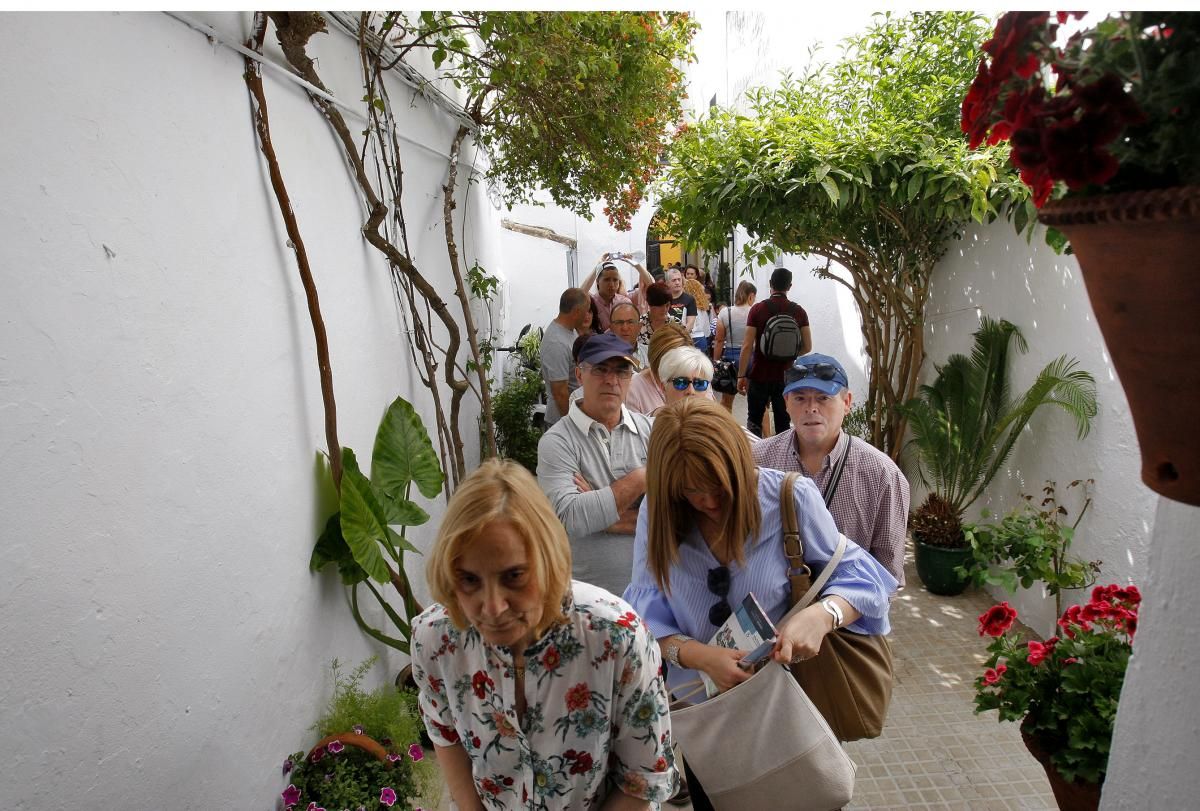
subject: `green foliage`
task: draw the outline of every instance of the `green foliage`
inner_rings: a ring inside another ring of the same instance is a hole
[[[542,381],[537,371],[523,369],[493,397],[493,418],[497,433],[497,443],[502,456],[515,460],[535,474],[537,465],[537,447],[543,431],[533,424],[533,409],[542,391]]]
[[[1086,490],[1093,481],[1074,480],[1066,489],[1083,487],[1084,503],[1075,521],[1068,525],[1061,523],[1069,511],[1058,502],[1055,482],[1047,481],[1043,489],[1044,497],[1036,507],[1030,495],[1023,495],[1025,503],[996,523],[964,525],[964,534],[972,549],[972,559],[959,571],[977,585],[999,585],[1014,594],[1019,586],[1027,588],[1040,581],[1056,599],[1056,613],[1062,613],[1061,590],[1085,588],[1095,583],[1100,561],[1083,561],[1070,556],[1069,551],[1077,528],[1092,501]]]
[[[871,414],[866,406],[860,403],[855,405],[847,412],[842,423],[842,429],[851,435],[869,442],[871,438],[870,423]]]
[[[749,114],[724,109],[681,133],[673,143],[670,166],[660,188],[661,212],[669,228],[687,243],[715,250],[725,245],[730,230],[742,225],[752,238],[743,249],[748,259],[762,263],[779,252],[822,256],[849,270],[849,280],[820,269],[816,275],[846,285],[858,305],[870,364],[870,389],[864,403],[873,412],[873,444],[895,455],[903,432],[903,420],[891,409],[913,395],[921,362],[921,337],[930,273],[951,239],[967,221],[987,222],[1001,214],[1026,216],[1027,190],[1007,165],[1007,147],[970,151],[959,127],[959,106],[981,56],[978,46],[987,30],[982,18],[971,13],[932,12],[897,18],[881,14],[866,32],[847,41],[840,61],[817,65],[776,89],[749,92]]]
[[[361,472],[353,450],[342,448],[343,474],[340,491],[339,512],[329,519],[310,556],[310,571],[318,571],[330,564],[336,564],[342,580],[351,590],[351,606],[356,622],[369,636],[408,654],[409,619],[418,611],[404,570],[403,553],[419,551],[404,536],[405,527],[424,525],[430,516],[409,498],[413,484],[429,499],[437,495],[443,485],[443,474],[426,429],[411,404],[399,397],[387,408],[377,431],[372,456],[372,475],[370,479]],[[399,632],[398,638],[381,633],[364,622],[358,607],[358,589],[361,584],[372,593]],[[404,615],[393,608],[371,582],[396,584],[404,600]]]
[[[373,656],[346,674],[336,659],[332,663],[334,690],[324,714],[311,728],[319,738],[353,732],[366,735],[383,744],[393,758],[383,763],[363,750],[348,744],[340,751],[319,750],[315,759],[302,750],[288,757],[292,767],[285,779],[300,792],[298,807],[306,807],[311,801],[330,809],[411,807],[416,799],[435,797],[440,793],[439,778],[427,760],[413,761],[408,746],[418,742],[421,728],[416,694],[387,685],[369,692],[362,687],[363,678],[378,660]],[[395,807],[380,801],[381,793],[386,786],[396,793]]]
[[[997,321],[985,316],[975,334],[971,357],[955,354],[938,368],[934,384],[921,386],[920,395],[897,408],[909,421],[912,435],[908,446],[915,450],[920,477],[951,505],[959,516],[983,492],[1007,459],[1024,428],[1038,408],[1049,405],[1060,407],[1074,419],[1079,439],[1086,435],[1097,410],[1094,378],[1089,373],[1077,369],[1078,361],[1061,356],[1043,368],[1030,388],[1018,397],[1010,397],[1008,352],[1014,338],[1022,352],[1027,348],[1017,326],[1003,320]]]
[[[534,190],[546,188],[557,205],[589,217],[593,200],[604,199],[609,220],[625,230],[656,168],[666,129],[680,118],[685,95],[682,64],[694,58],[689,45],[697,27],[686,12],[392,12],[387,23],[393,44],[404,53],[416,47],[427,49],[440,73],[466,92],[468,112],[481,124],[477,138],[493,154],[488,178],[498,181],[508,204],[531,200]]]

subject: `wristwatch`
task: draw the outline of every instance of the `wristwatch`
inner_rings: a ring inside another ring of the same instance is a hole
[[[688,642],[693,640],[692,638],[683,634],[676,634],[666,648],[666,657],[669,663],[673,666],[679,668],[683,667],[679,659],[679,655],[681,647]]]
[[[819,601],[824,610],[832,616],[834,621],[833,628],[835,630],[841,627],[844,621],[844,615],[842,609],[837,604],[833,602],[831,598],[824,598]]]

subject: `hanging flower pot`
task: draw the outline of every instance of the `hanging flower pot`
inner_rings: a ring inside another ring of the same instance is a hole
[[[1021,735],[1027,749],[1043,767],[1060,811],[1094,811],[1098,809],[1101,796],[1102,784],[1077,781],[1068,781],[1051,762],[1050,753],[1045,750],[1037,738],[1027,733],[1024,723],[1021,728]]]
[[[1069,198],[1048,203],[1039,214],[1039,220],[1064,232],[1076,253],[1096,318],[1128,400],[1142,456],[1142,480],[1153,490],[1176,501],[1200,506],[1200,434],[1194,430],[1196,402],[1200,402],[1200,241],[1200,185],[1161,190]]]

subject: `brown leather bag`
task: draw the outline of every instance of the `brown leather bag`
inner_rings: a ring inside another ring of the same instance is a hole
[[[883,635],[863,635],[840,628],[824,637],[819,654],[791,666],[791,673],[842,742],[879,737],[884,726],[892,694],[893,672],[891,647]],[[780,494],[785,552],[790,566],[791,602],[793,606],[806,599],[810,604],[819,589],[812,589],[812,572],[804,561],[802,540],[796,515],[794,489],[799,473],[793,472],[785,477]],[[831,571],[841,556],[837,554],[826,567]]]

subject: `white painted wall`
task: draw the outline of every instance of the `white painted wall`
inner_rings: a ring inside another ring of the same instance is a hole
[[[1014,353],[1009,383],[1014,394],[1025,391],[1045,365],[1063,354],[1074,357],[1096,378],[1099,412],[1088,437],[1077,441],[1072,420],[1059,409],[1042,408],[1033,418],[1005,466],[981,499],[967,509],[967,520],[978,520],[984,506],[999,515],[1017,506],[1021,492],[1039,495],[1044,480],[1055,480],[1061,489],[1073,479],[1095,478],[1094,501],[1077,534],[1072,551],[1087,560],[1103,560],[1101,582],[1146,582],[1148,549],[1157,497],[1140,481],[1140,459],[1126,400],[1103,344],[1075,258],[1054,255],[1038,234],[1030,245],[1015,235],[1010,224],[1001,221],[986,227],[968,227],[962,240],[954,243],[935,271],[927,316],[927,359],[922,381],[934,378],[933,366],[954,353],[969,354],[981,314],[1009,320],[1018,326],[1028,342],[1028,354]],[[1009,599],[1026,623],[1043,633],[1051,632],[1055,618],[1053,601],[1035,587],[1013,597],[997,589],[997,599]],[[914,509],[925,496],[914,486]],[[1079,502],[1067,502],[1074,518]]]
[[[355,627],[336,575],[308,573],[310,547],[330,510],[319,491],[314,458],[325,443],[313,338],[302,291],[254,135],[240,57],[163,14],[5,14],[0,21],[0,53],[4,53],[0,178],[0,450],[4,462],[0,543],[0,738],[11,743],[0,770],[0,807],[7,809],[107,808],[275,808],[283,756],[312,742],[307,730],[328,694],[328,661],[335,656],[353,663],[379,650]],[[360,238],[361,207],[328,127],[297,87],[267,72],[265,82],[276,145],[315,273],[330,337],[341,441],[368,457],[379,416],[397,394],[432,410],[412,368],[384,264]],[[438,191],[445,165],[414,146],[406,155],[405,196],[415,257],[449,294]],[[361,97],[354,43],[339,33],[312,42],[322,75],[338,96]],[[499,266],[498,213],[475,187],[464,255]],[[404,110],[413,138],[444,149],[453,133],[450,121],[418,100]],[[248,14],[214,13],[204,17],[239,42],[247,34]],[[473,406],[464,425],[470,460],[478,456]],[[414,535],[426,547],[442,506],[427,503],[435,521]],[[393,655],[375,674],[382,681],[403,662]]]

